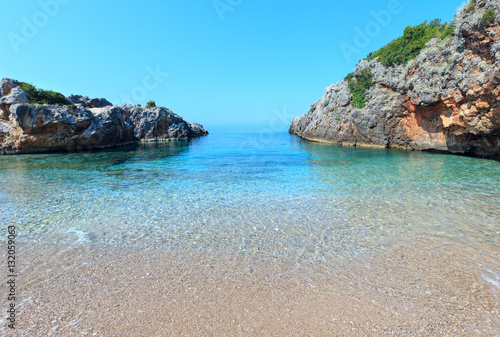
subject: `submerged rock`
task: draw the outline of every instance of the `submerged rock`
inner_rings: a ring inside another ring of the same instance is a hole
[[[183,138],[189,138],[207,135],[207,131],[199,124],[188,123],[179,116],[168,109],[161,107],[149,109],[136,105],[115,106],[105,99],[91,99],[85,96],[73,95],[66,97],[72,105],[31,104],[27,95],[19,86],[20,82],[10,79],[2,79],[1,84],[1,90],[4,95],[0,100],[0,154],[42,153],[60,151],[74,151],[106,148],[126,145],[144,141],[169,140]]]
[[[312,105],[308,113],[293,120],[289,132],[309,140],[356,146],[369,146],[415,150],[428,150],[500,159],[500,11],[497,0],[478,0],[474,11],[467,11],[465,6],[456,14],[454,32],[450,38],[431,40],[416,58],[403,65],[385,66],[377,59],[361,61],[353,72],[354,76],[359,76],[365,68],[372,74],[373,85],[365,91],[366,103],[363,108],[356,108],[346,80],[327,88],[323,97]],[[486,11],[496,9],[494,17],[489,23],[482,20]]]

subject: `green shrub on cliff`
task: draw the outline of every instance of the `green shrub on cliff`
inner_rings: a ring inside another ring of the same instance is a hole
[[[31,84],[23,82],[21,82],[19,86],[22,90],[26,92],[28,98],[32,104],[40,104],[63,105],[69,105],[71,104],[65,96],[60,93],[52,91],[49,91],[37,88]]]
[[[371,60],[377,57],[380,62],[385,66],[389,66],[405,64],[416,57],[430,40],[434,38],[443,38],[449,36],[453,33],[454,25],[445,23],[441,24],[441,19],[436,19],[428,23],[425,20],[422,24],[415,26],[410,26],[406,27],[402,36],[394,40],[377,51],[369,54],[366,59]]]
[[[345,79],[348,83],[349,90],[353,96],[353,100],[352,105],[356,108],[364,108],[366,103],[366,98],[365,93],[368,89],[374,85],[373,79],[373,74],[369,68],[365,68],[358,73],[356,76],[352,73],[348,74]]]
[[[481,23],[485,24],[489,24],[495,17],[495,9],[490,9],[486,11],[485,12],[481,20]]]
[[[152,108],[156,107],[156,105],[155,101],[150,101],[146,103],[146,108]]]
[[[455,22],[451,22],[453,23],[443,25],[442,28],[443,33],[440,37],[440,39],[443,39],[447,37],[451,37],[454,32],[455,28]]]
[[[469,3],[468,7],[466,8],[465,13],[467,13],[471,12],[475,9],[477,2],[476,0],[471,0]]]
[[[324,107],[328,106],[330,104],[330,100],[328,99],[324,101],[323,106]]]

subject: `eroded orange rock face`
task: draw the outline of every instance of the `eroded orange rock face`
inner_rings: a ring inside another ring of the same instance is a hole
[[[384,67],[377,59],[360,62],[354,71],[354,76],[368,68],[373,75],[374,86],[365,92],[366,104],[362,110],[352,106],[352,97],[346,80],[326,88],[324,97],[312,105],[308,114],[296,118],[291,122],[290,132],[307,139],[359,146],[372,145],[419,150],[430,150],[500,159],[500,12],[490,23],[482,23],[481,19],[487,9],[499,6],[494,0],[478,0],[475,12],[458,11],[455,21],[456,25],[454,38],[446,40],[431,40],[420,54],[406,65]]]
[[[448,139],[452,138],[469,137],[485,135],[490,135],[489,140],[492,144],[498,143],[500,110],[497,97],[488,89],[488,85],[481,87],[474,84],[472,96],[467,95],[463,96],[460,92],[455,92],[451,95],[445,97],[436,106],[415,106],[408,97],[404,105],[403,117],[398,125],[403,129],[403,133],[408,137],[410,146],[420,149],[431,149],[449,151]],[[458,102],[454,99],[459,98]]]
[[[464,148],[467,143],[472,143],[472,147],[463,152],[484,156],[499,157],[500,119],[500,109],[499,105],[500,97],[500,78],[498,68],[498,58],[491,52],[493,43],[497,42],[500,31],[498,24],[491,24],[487,26],[480,26],[476,29],[462,30],[462,37],[465,41],[465,50],[463,60],[456,66],[455,77],[474,76],[480,80],[483,76],[484,82],[471,82],[464,86],[459,86],[450,93],[443,95],[434,106],[415,105],[409,98],[403,105],[405,110],[400,125],[404,128],[404,132],[408,137],[410,146],[454,152],[460,152],[460,148]],[[418,71],[413,70],[408,75],[418,76]],[[468,73],[464,73],[465,69],[469,69]],[[483,144],[475,146],[475,142]],[[414,63],[418,68],[419,62]]]
[[[404,116],[401,120],[398,127],[402,128],[403,132],[410,141],[410,145],[422,149],[426,149],[447,150],[447,145],[446,137],[442,129],[438,127],[440,118],[445,118],[448,122],[449,118],[444,117],[451,114],[443,113],[444,104],[439,104],[438,106],[425,108],[420,106],[416,106],[409,100],[404,106],[408,109],[403,112]]]

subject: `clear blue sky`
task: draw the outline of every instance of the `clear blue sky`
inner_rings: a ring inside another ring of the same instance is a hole
[[[189,121],[202,123],[206,126],[237,124],[270,124],[276,111],[290,117],[306,113],[310,105],[323,95],[324,88],[340,80],[351,71],[359,60],[401,34],[405,27],[438,17],[449,22],[463,0],[403,0],[383,26],[376,21],[372,13],[387,10],[392,0],[332,1],[328,0],[290,1],[251,0],[118,1],[111,0],[44,0],[40,1],[2,1],[0,77],[9,77],[32,83],[41,88],[59,91],[66,95],[77,94],[106,98],[118,105],[124,96],[130,96],[129,102],[145,104],[149,99],[168,107]],[[372,36],[356,45],[356,27],[363,31],[369,30]],[[347,45],[357,49],[346,58],[340,47]],[[157,81],[147,73],[158,68],[162,74]]]

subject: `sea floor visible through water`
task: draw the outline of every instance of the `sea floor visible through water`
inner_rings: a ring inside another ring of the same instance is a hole
[[[17,227],[17,330],[11,331],[4,316],[0,333],[7,336],[93,335],[100,336],[238,335],[265,336],[302,335],[327,336],[393,335],[500,336],[500,164],[496,161],[449,155],[391,150],[345,148],[308,142],[284,133],[271,133],[259,128],[233,131],[215,129],[210,136],[193,140],[133,146],[128,148],[86,153],[10,156],[0,157],[0,220],[3,227]],[[8,306],[7,295],[0,298],[2,309]],[[2,281],[1,292],[7,294],[7,283]]]

